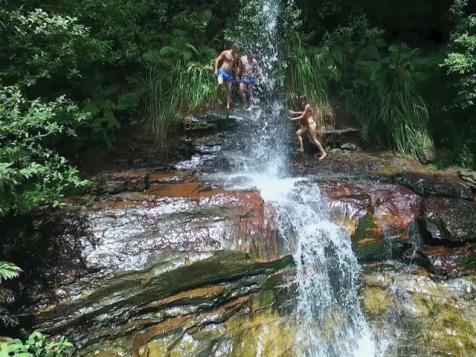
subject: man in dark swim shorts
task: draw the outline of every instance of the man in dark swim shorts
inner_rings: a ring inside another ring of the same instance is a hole
[[[257,81],[258,76],[263,79],[262,71],[260,67],[258,62],[255,57],[253,53],[248,53],[248,54],[240,58],[239,68],[240,86],[240,93],[244,104],[247,110],[251,110],[251,106],[253,98],[253,89]]]
[[[237,44],[233,44],[232,49],[223,51],[216,59],[215,62],[215,76],[217,76],[217,81],[219,86],[226,83],[227,91],[227,109],[230,109],[231,101],[232,85],[235,81],[233,74],[238,61],[239,46]],[[221,61],[221,66],[219,71],[218,68]]]

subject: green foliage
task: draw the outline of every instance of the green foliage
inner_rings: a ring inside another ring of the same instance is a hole
[[[167,150],[167,138],[170,133],[175,127],[179,119],[187,115],[201,112],[210,107],[214,104],[216,97],[216,84],[213,74],[213,69],[211,65],[203,65],[192,63],[186,67],[179,61],[174,66],[166,67],[159,65],[155,66],[150,70],[149,79],[150,90],[149,95],[149,113],[152,127],[156,135],[159,144],[162,149]],[[167,76],[162,75],[164,70]]]
[[[251,0],[247,1],[240,1],[242,5],[238,15],[232,25],[224,31],[224,38],[230,43],[239,43],[242,47],[242,51],[245,52],[253,48],[248,47],[252,44],[263,43],[263,33],[255,30],[258,28],[263,28],[265,25],[266,17],[262,15],[261,2],[258,0]]]
[[[77,18],[55,14],[50,14],[39,8],[26,12],[20,8],[10,11],[0,9],[0,20],[6,25],[1,34],[8,41],[2,41],[0,48],[0,60],[5,66],[0,67],[0,77],[6,85],[16,85],[22,88],[30,88],[37,85],[41,91],[46,88],[50,90],[55,89],[50,86],[45,86],[45,82],[55,80],[67,80],[81,77],[81,67],[98,59],[106,56],[105,48],[101,43],[90,37],[89,30],[83,25],[79,24]],[[42,93],[47,95],[51,93]]]
[[[299,20],[301,13],[290,5],[285,9],[284,24],[284,36],[285,50],[287,54],[284,64],[286,75],[287,87],[290,88],[291,92],[299,96],[305,95],[319,110],[320,115],[318,115],[319,126],[334,125],[334,114],[328,99],[328,96],[334,83],[338,82],[341,75],[336,64],[339,60],[339,54],[333,53],[331,48],[327,46],[320,47],[320,50],[308,44],[306,36],[300,32],[301,23]]]
[[[0,356],[34,357],[58,357],[71,356],[74,345],[63,337],[56,339],[52,339],[45,335],[39,331],[35,331],[24,341],[18,339],[2,342],[0,342]]]
[[[167,140],[168,136],[176,127],[180,118],[184,116],[201,112],[214,105],[216,98],[216,84],[211,63],[217,55],[216,51],[200,40],[204,38],[206,29],[212,18],[210,10],[206,10],[193,14],[186,12],[177,15],[183,25],[173,31],[166,45],[157,50],[147,52],[144,56],[144,60],[148,65],[148,114],[152,129],[158,141],[160,149],[167,150],[168,146]]]
[[[347,111],[358,120],[361,126],[363,139],[385,143],[397,151],[408,154],[425,161],[433,157],[433,142],[428,132],[428,111],[425,103],[419,93],[419,85],[423,77],[422,68],[423,62],[416,51],[403,44],[386,45],[382,30],[369,27],[365,18],[359,17],[346,26],[342,26],[325,36],[318,48],[307,45],[298,34],[293,39],[290,51],[292,55],[289,65],[288,77],[292,90],[300,94],[305,94],[319,104],[323,111],[332,114],[332,110],[327,99],[328,94],[333,92],[339,94],[346,106]]]
[[[62,97],[47,103],[37,100],[30,101],[25,99],[18,87],[3,87],[0,94],[0,215],[4,215],[10,211],[25,212],[40,205],[52,202],[58,204],[58,199],[68,190],[84,187],[86,181],[80,179],[77,170],[68,164],[65,158],[60,155],[53,149],[62,138],[75,136],[75,129],[88,120],[88,116],[78,110],[77,106]]]
[[[426,161],[433,156],[433,142],[428,132],[428,111],[424,102],[418,91],[418,81],[421,74],[418,67],[422,65],[418,57],[417,51],[411,49],[404,45],[391,45],[385,54],[374,51],[360,53],[355,62],[355,78],[351,83],[349,97],[353,102],[354,107],[360,114],[359,119],[367,133],[377,133],[385,142],[398,151]]]
[[[10,262],[0,261],[0,284],[2,280],[7,280],[12,279],[18,277],[20,273],[22,270],[18,267]]]
[[[0,320],[6,327],[10,326],[14,326],[18,324],[17,318],[9,312],[7,306],[12,304],[15,300],[14,293],[7,289],[0,287]],[[4,261],[0,261],[0,285],[2,282],[2,280],[8,280],[12,279],[17,278],[22,271],[19,267],[9,262]],[[1,347],[0,350],[1,353]]]
[[[444,106],[446,119],[441,120],[442,124],[441,132],[443,137],[441,141],[448,147],[452,149],[452,155],[453,162],[465,167],[476,167],[476,124],[475,120],[476,114],[476,15],[470,13],[468,0],[456,0],[450,10],[450,15],[455,27],[451,35],[447,53],[441,65],[446,72],[449,84],[455,91],[454,95],[447,96],[453,101]]]
[[[451,10],[452,16],[456,24],[456,29],[452,34],[448,53],[442,65],[446,69],[448,74],[456,87],[458,92],[455,100],[455,104],[462,109],[472,108],[476,108],[476,15],[472,14],[466,15],[465,10],[468,5],[468,0],[456,0]]]

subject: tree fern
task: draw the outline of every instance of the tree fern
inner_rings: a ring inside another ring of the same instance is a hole
[[[18,267],[10,262],[0,261],[0,282],[3,280],[7,280],[15,278],[19,276],[19,275],[22,270]]]

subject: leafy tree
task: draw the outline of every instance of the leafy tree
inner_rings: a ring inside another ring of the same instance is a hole
[[[468,0],[456,0],[451,10],[451,14],[456,24],[455,30],[451,36],[449,51],[444,61],[443,66],[452,80],[458,91],[457,96],[455,99],[455,104],[462,109],[476,108],[476,14],[466,14],[465,11],[468,5]]]
[[[67,190],[85,187],[86,181],[80,179],[78,171],[67,163],[67,160],[54,150],[60,140],[66,137],[74,137],[76,128],[88,120],[88,116],[78,110],[77,106],[63,97],[47,103],[38,100],[28,101],[17,87],[3,87],[0,92],[0,216],[12,211],[19,212],[26,212],[38,206],[51,202],[56,202]]]
[[[451,140],[452,148],[455,153],[455,158],[458,163],[464,166],[472,167],[476,167],[476,58],[476,14],[471,14],[468,0],[456,0],[451,8],[450,13],[451,17],[455,24],[455,28],[451,36],[447,55],[442,64],[442,66],[446,71],[451,84],[456,91],[453,101],[453,106],[447,110],[447,115],[451,115],[453,119],[449,124],[448,132],[453,132]]]

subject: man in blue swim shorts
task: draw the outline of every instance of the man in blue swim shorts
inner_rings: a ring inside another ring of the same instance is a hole
[[[263,80],[263,76],[261,68],[253,53],[250,52],[240,58],[239,68],[240,88],[240,92],[242,100],[247,110],[251,110],[251,106],[253,99],[253,89],[257,82],[258,75]]]
[[[227,88],[227,109],[230,109],[231,103],[232,85],[235,81],[233,73],[238,63],[239,47],[237,44],[233,44],[232,49],[223,51],[216,59],[215,62],[215,76],[217,76],[217,81],[219,86],[225,83]],[[217,69],[221,62],[220,70]]]

